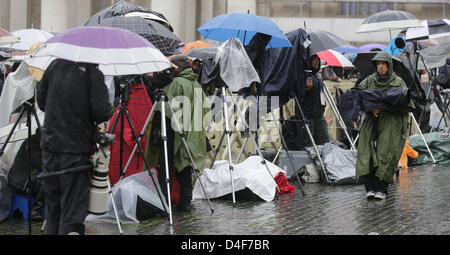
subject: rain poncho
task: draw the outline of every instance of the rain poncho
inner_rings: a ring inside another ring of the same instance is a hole
[[[385,109],[380,112],[377,118],[373,114],[368,113],[362,123],[360,131],[360,139],[358,145],[356,169],[356,174],[357,178],[373,173],[380,179],[392,184],[393,182],[393,176],[395,172],[405,144],[408,127],[408,113],[413,106],[411,101],[407,107],[395,107],[385,103]],[[386,89],[392,87],[399,87],[406,88],[405,82],[393,72],[393,65],[391,57],[387,52],[378,52],[373,61],[378,60],[388,62],[389,68],[388,72],[386,76],[380,76],[377,71],[362,81],[359,86],[360,89]]]
[[[207,155],[206,148],[206,131],[203,125],[204,118],[207,112],[210,111],[209,102],[201,86],[197,81],[197,77],[191,68],[186,68],[179,73],[173,80],[171,84],[164,88],[173,111],[181,128],[184,132],[185,138],[196,166],[202,169]],[[172,127],[176,134],[174,140],[174,165],[179,173],[187,166],[191,166],[191,162],[187,153],[183,145],[181,137],[177,133],[176,127],[172,120]],[[158,155],[156,146],[150,142],[147,142],[146,156],[152,165],[156,165],[158,161]],[[165,106],[165,113],[167,118],[172,119],[172,112]],[[161,111],[161,104],[155,104],[155,111]],[[168,128],[171,123],[166,123]]]
[[[390,56],[396,56],[401,53],[404,52],[406,44],[406,42],[404,38],[402,37],[397,37],[393,39],[392,39],[388,46],[383,50],[386,52],[390,54],[392,55]],[[401,47],[398,47],[396,46],[400,46]]]

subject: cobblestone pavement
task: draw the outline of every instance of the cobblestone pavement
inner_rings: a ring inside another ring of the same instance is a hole
[[[366,201],[364,187],[359,185],[332,186],[321,184],[303,184],[306,196],[303,196],[296,181],[291,183],[296,186],[296,192],[289,194],[284,194],[278,199],[269,202],[249,201],[238,201],[234,207],[231,201],[211,200],[214,211],[212,215],[206,200],[194,200],[192,213],[173,213],[173,228],[169,227],[168,219],[161,217],[135,224],[122,224],[124,235],[165,235],[169,234],[194,235],[262,235],[365,235],[369,234],[392,235],[450,235],[450,163],[445,164],[425,165],[400,170],[400,179],[396,179],[394,184],[389,186],[389,194],[386,200],[378,201]],[[28,227],[27,222],[20,219],[13,219],[0,223],[0,235],[7,234],[28,234]],[[115,235],[119,234],[116,223],[86,223],[86,235]],[[33,223],[32,234],[40,234],[41,222]]]

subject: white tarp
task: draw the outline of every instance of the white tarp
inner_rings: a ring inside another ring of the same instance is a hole
[[[277,185],[273,178],[280,172],[287,173],[277,166],[269,162],[266,163],[268,166],[272,175],[270,175],[265,166],[261,164],[261,159],[257,156],[251,156],[242,162],[233,166],[233,180],[235,192],[247,188],[251,190],[255,194],[266,201],[271,201],[275,197]],[[232,192],[230,173],[228,162],[225,160],[221,160],[214,163],[213,169],[206,168],[200,178],[201,181],[209,198],[215,198],[223,196]],[[207,199],[197,179],[193,191],[193,199]]]

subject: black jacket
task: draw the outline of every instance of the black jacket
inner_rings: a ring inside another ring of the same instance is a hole
[[[317,73],[313,73],[313,85],[310,90],[305,90],[305,95],[300,103],[304,114],[307,119],[315,119],[323,117],[325,110],[325,104],[321,104],[321,91],[324,85],[322,80]]]
[[[108,100],[108,91],[104,81],[104,75],[97,69],[96,65],[84,63],[77,63],[60,59],[53,61],[47,69],[37,87],[37,103],[41,110],[45,112],[45,119],[42,134],[41,145],[42,149],[51,152],[81,154],[92,154],[95,142],[94,138],[96,130],[95,123],[100,123],[108,120],[111,112],[111,106]]]

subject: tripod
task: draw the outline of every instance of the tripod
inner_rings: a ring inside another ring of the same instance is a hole
[[[22,108],[18,117],[0,150],[0,156],[2,156],[8,143],[10,140],[19,122],[26,113],[27,118],[28,136],[28,160],[27,164],[28,172],[28,184],[27,188],[28,198],[28,225],[29,235],[31,235],[31,209],[32,205],[31,182],[31,139],[32,134],[31,119],[31,115],[33,115],[37,124],[38,130],[42,130],[36,111],[34,102],[34,98],[31,99],[22,104]]]
[[[125,174],[125,172],[122,168],[123,158],[123,145],[124,141],[123,137],[124,133],[124,118],[126,118],[132,132],[133,137],[136,141],[135,147],[128,162],[126,168],[129,164],[131,162],[131,158],[134,154],[138,147],[140,155],[144,155],[144,151],[140,143],[141,140],[146,127],[143,128],[141,134],[138,136],[132,123],[130,117],[127,107],[129,102],[129,96],[131,93],[130,88],[130,84],[120,83],[121,91],[121,100],[117,114],[111,129],[111,133],[114,134],[118,122],[120,119],[120,154],[119,165],[120,181]],[[172,223],[170,208],[170,203],[169,206],[169,212],[167,209],[163,200],[162,195],[158,189],[156,189],[158,196],[165,211],[169,215],[169,219],[172,225]],[[148,162],[145,157],[143,157],[144,164],[152,180],[153,184],[157,187],[156,182],[154,178],[153,173],[150,169],[150,166]]]

